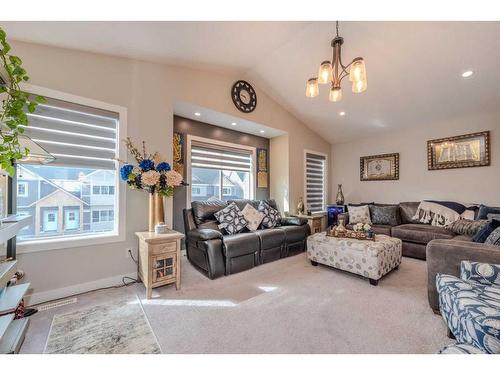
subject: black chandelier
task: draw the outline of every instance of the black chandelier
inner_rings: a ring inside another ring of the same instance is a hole
[[[366,71],[364,59],[361,57],[354,58],[347,66],[343,65],[341,57],[341,47],[344,42],[343,38],[339,36],[339,24],[337,20],[336,25],[336,36],[331,42],[331,46],[333,50],[332,61],[327,60],[322,62],[319,68],[318,77],[311,78],[307,81],[306,96],[311,98],[319,95],[319,84],[330,84],[329,100],[336,103],[342,99],[341,80],[349,75],[349,79],[352,83],[352,92],[359,93],[366,91],[367,87]]]

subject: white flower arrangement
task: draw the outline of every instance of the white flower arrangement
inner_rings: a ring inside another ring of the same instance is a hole
[[[368,224],[358,223],[354,225],[353,229],[357,232],[368,232],[371,228],[372,227]]]

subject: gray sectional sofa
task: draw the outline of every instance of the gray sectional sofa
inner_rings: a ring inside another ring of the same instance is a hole
[[[411,257],[426,260],[426,247],[429,242],[436,239],[452,239],[457,235],[448,229],[420,223],[412,219],[417,211],[420,202],[403,202],[396,205],[398,207],[398,216],[397,220],[398,226],[372,224],[372,229],[377,234],[383,234],[398,238],[403,241],[402,246],[403,256]],[[353,228],[349,221],[349,213],[339,214],[339,218],[343,218],[348,228]],[[366,203],[366,205],[385,206],[391,206],[388,204]]]
[[[500,246],[472,242],[472,238],[464,235],[458,235],[448,229],[415,222],[412,218],[415,214],[420,202],[404,202],[397,204],[399,211],[398,225],[393,226],[373,224],[372,228],[376,234],[384,234],[401,239],[402,243],[403,256],[427,260],[428,301],[430,306],[435,313],[439,313],[439,300],[436,285],[436,277],[437,273],[455,276],[460,276],[460,262],[465,260],[484,263],[500,264]],[[348,227],[353,227],[348,221],[349,214],[340,214],[338,218],[343,218]],[[371,205],[389,206],[387,204],[365,203]]]

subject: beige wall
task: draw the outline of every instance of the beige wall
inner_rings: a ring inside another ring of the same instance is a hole
[[[500,206],[500,197],[498,190],[500,183],[500,113],[477,115],[473,117],[452,119],[446,122],[432,124],[422,123],[422,127],[404,131],[388,132],[383,135],[344,144],[336,144],[332,146],[331,182],[330,195],[334,200],[338,183],[342,183],[346,202],[374,201],[384,203],[393,203],[403,201],[415,201],[426,199],[455,200],[468,203],[477,202]],[[492,157],[491,166],[483,167],[427,171],[427,140],[470,133],[490,129]],[[360,181],[360,156],[400,152],[400,179],[396,181]]]
[[[150,150],[159,150],[170,159],[172,154],[173,109],[175,101],[184,101],[283,130],[288,133],[288,142],[278,142],[276,151],[281,157],[288,154],[289,192],[290,206],[294,207],[303,190],[303,149],[309,149],[329,153],[330,145],[281,107],[257,87],[258,105],[255,111],[249,114],[243,114],[234,107],[229,94],[232,84],[238,79],[246,77],[222,75],[145,62],[26,43],[13,42],[13,52],[22,58],[31,78],[29,83],[126,107],[128,111],[128,135],[135,140],[145,140]],[[74,285],[100,286],[99,280],[112,281],[114,277],[135,271],[135,266],[126,255],[126,248],[137,248],[134,233],[147,227],[147,198],[142,192],[127,191],[126,241],[96,246],[57,250],[26,254],[19,254],[20,267],[27,271],[27,279],[32,282],[35,293],[46,292],[45,297],[52,297],[75,290]],[[271,145],[271,191],[280,194],[282,180],[273,178],[273,151]],[[172,216],[171,202],[167,202],[167,222]]]

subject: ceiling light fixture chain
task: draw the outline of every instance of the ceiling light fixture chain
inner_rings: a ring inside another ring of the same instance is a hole
[[[342,97],[341,81],[349,75],[349,79],[352,83],[352,92],[359,93],[366,91],[367,86],[366,71],[364,60],[361,56],[354,59],[346,66],[342,63],[341,49],[344,42],[344,38],[339,36],[339,22],[336,20],[336,37],[331,41],[332,53],[332,61],[325,60],[321,63],[319,69],[318,77],[311,78],[307,81],[306,92],[306,97],[314,97],[319,95],[319,88],[318,84],[330,84],[330,89],[329,100],[333,102],[341,101]]]

